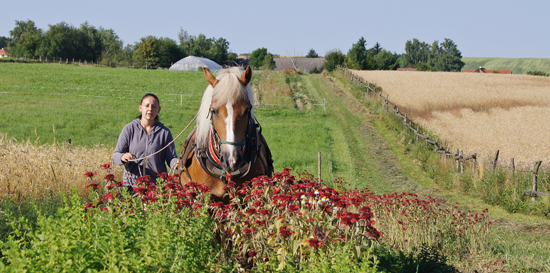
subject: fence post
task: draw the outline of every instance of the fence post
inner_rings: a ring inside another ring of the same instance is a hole
[[[537,161],[534,166],[533,175],[533,182],[532,180],[533,191],[535,192],[537,191],[537,187],[538,171],[540,166],[542,162],[543,161]],[[536,195],[532,196],[532,202],[535,202],[536,198]]]
[[[455,158],[456,162],[457,172],[460,168],[460,153],[458,148],[456,151],[456,153]]]
[[[464,172],[464,163],[463,152],[461,149],[460,153],[460,157],[459,155],[460,161],[460,171],[462,175]]]
[[[326,108],[327,102],[325,98],[324,101],[324,106],[323,104],[324,108],[324,113],[326,117],[327,114],[327,106]]]
[[[322,163],[321,158],[321,152],[318,152],[318,181],[320,185],[321,183],[321,165],[322,167],[321,161]]]
[[[477,153],[474,153],[473,161],[473,165],[472,176],[475,176],[477,163]]]
[[[496,168],[496,167],[498,159],[499,154],[499,150],[497,150],[496,153],[495,158],[493,164],[493,172]]]

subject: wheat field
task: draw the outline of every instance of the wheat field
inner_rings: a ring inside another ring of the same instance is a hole
[[[91,148],[77,147],[68,148],[62,145],[38,145],[30,141],[20,142],[13,138],[9,139],[6,135],[0,135],[0,199],[9,198],[13,200],[32,200],[41,196],[63,192],[68,192],[74,187],[84,197],[88,191],[85,186],[90,184],[90,179],[86,177],[85,173],[99,170],[100,166],[111,161],[110,160],[113,149],[101,146]],[[121,178],[122,167],[116,166],[112,169],[116,177]],[[99,182],[104,177],[98,177],[93,180]]]
[[[550,161],[550,78],[537,76],[468,73],[399,71],[356,71],[351,71],[368,82],[374,83],[382,88],[384,96],[388,95],[391,102],[396,104],[400,109],[423,127],[435,133],[453,150],[460,149],[466,154],[476,153],[486,159],[494,157],[495,151],[499,150],[499,161],[505,165],[513,157],[516,164],[530,166],[537,160],[542,160],[544,164]]]

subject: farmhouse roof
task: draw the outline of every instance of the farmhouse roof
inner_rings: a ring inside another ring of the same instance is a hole
[[[462,72],[477,73],[493,73],[508,74],[512,74],[512,70],[506,69],[502,69],[492,70],[486,69],[482,67],[477,68],[479,69],[466,69],[462,70]]]
[[[3,49],[5,48],[1,48],[0,50],[0,54],[5,53],[7,52]]]
[[[298,58],[273,58],[276,66],[275,71],[279,71],[283,70],[287,68],[294,68],[305,71],[305,72],[309,72],[316,67],[319,68],[324,64],[326,58],[302,58],[296,57]]]
[[[170,70],[183,71],[197,71],[199,67],[207,67],[213,72],[222,68],[220,65],[213,61],[209,59],[200,57],[193,56],[189,56],[180,60],[172,65],[169,69]]]

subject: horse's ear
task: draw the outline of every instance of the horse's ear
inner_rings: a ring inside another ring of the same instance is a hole
[[[243,74],[241,75],[241,79],[245,87],[246,86],[247,86],[251,79],[252,75],[252,70],[249,65]]]
[[[203,71],[206,79],[212,87],[215,87],[218,82],[218,81],[211,73],[208,69],[203,67]]]

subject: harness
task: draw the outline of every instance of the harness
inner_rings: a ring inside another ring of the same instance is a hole
[[[221,140],[213,125],[210,126],[208,146],[199,148],[196,144],[195,140],[196,126],[186,139],[183,146],[180,155],[180,170],[184,171],[191,182],[192,178],[187,168],[190,166],[192,157],[190,156],[193,152],[204,171],[211,176],[220,179],[226,187],[227,183],[226,175],[229,173],[224,169],[218,156],[220,149],[220,145],[223,144],[238,146],[243,146],[244,153],[243,158],[244,164],[237,170],[230,173],[234,180],[247,175],[258,158],[262,161],[262,163],[266,170],[266,175],[271,176],[273,172],[273,162],[270,150],[265,139],[261,133],[262,129],[257,120],[253,116],[249,115],[247,132],[243,140],[239,142],[231,142]],[[266,155],[264,155],[260,152],[262,147],[265,147]]]

